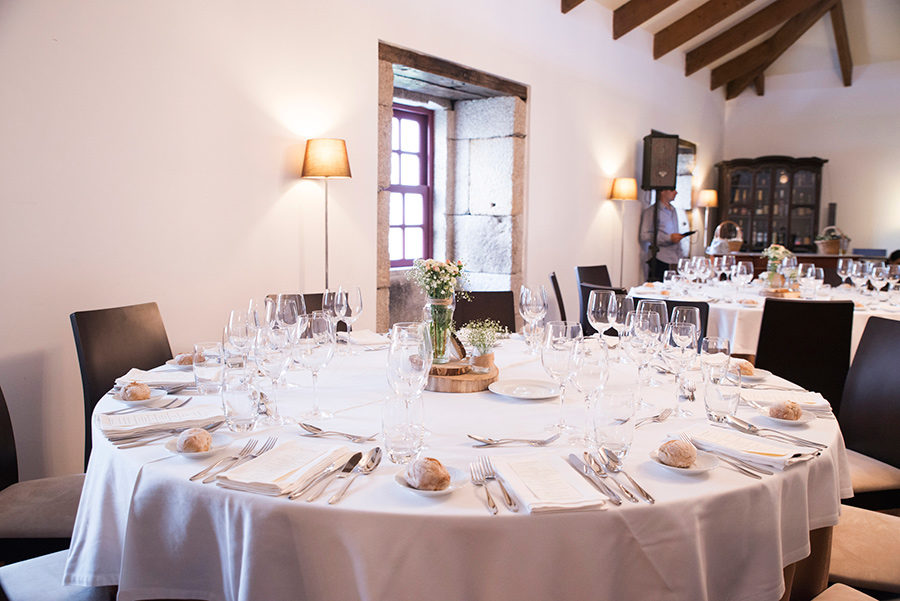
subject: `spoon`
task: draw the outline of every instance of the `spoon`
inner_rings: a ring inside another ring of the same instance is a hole
[[[644,489],[622,468],[622,464],[620,458],[604,447],[598,454],[604,465],[611,473],[622,473],[635,488],[645,501],[651,504],[655,503],[655,499]]]
[[[329,504],[334,504],[340,501],[343,497],[356,477],[361,474],[367,475],[374,471],[380,463],[382,456],[382,451],[380,447],[375,447],[369,451],[363,459],[354,469],[341,490],[329,499]]]
[[[302,422],[298,422],[301,428],[305,430],[312,436],[319,436],[336,435],[344,437],[353,442],[361,443],[375,440],[376,435],[366,437],[337,431],[326,431],[311,424]]]

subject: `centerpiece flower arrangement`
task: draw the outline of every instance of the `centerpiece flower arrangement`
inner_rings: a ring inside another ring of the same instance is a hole
[[[783,278],[778,272],[779,266],[784,258],[793,256],[792,252],[782,245],[778,244],[772,244],[762,252],[762,256],[767,259],[767,277],[770,286],[774,286],[778,285],[777,280],[781,279],[783,282]]]
[[[457,332],[463,335],[466,343],[474,349],[475,354],[472,358],[472,364],[481,368],[489,368],[493,363],[493,349],[499,338],[508,333],[507,328],[501,325],[498,321],[491,319],[482,319],[469,322]]]
[[[462,261],[441,261],[433,259],[416,259],[408,275],[409,279],[418,285],[428,297],[425,309],[426,318],[429,322],[429,329],[432,340],[434,356],[433,362],[438,364],[450,361],[447,343],[453,328],[453,315],[456,291],[460,293],[464,298],[468,298],[464,289],[467,279]]]

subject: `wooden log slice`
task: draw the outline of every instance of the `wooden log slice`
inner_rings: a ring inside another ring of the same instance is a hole
[[[426,389],[430,391],[438,392],[459,393],[468,393],[479,392],[487,389],[490,384],[498,379],[499,375],[499,370],[496,366],[492,366],[489,372],[484,374],[471,372],[460,375],[452,376],[430,375]]]

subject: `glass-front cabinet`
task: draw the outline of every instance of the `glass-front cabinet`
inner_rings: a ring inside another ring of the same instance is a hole
[[[718,163],[719,175],[720,220],[734,221],[742,228],[744,236],[743,251],[760,251],[774,243],[782,244],[795,252],[815,252],[814,238],[818,232],[822,166],[828,161],[817,157],[797,158],[782,156],[766,156],[752,159],[735,159]]]

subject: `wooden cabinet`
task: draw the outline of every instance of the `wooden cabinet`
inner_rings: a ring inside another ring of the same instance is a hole
[[[817,157],[797,158],[782,156],[766,156],[752,159],[737,159],[718,162],[720,210],[721,219],[737,222],[743,231],[743,251],[760,251],[774,243],[782,244],[794,252],[812,252],[816,250],[814,239],[819,230],[819,222],[822,166],[828,161]]]

